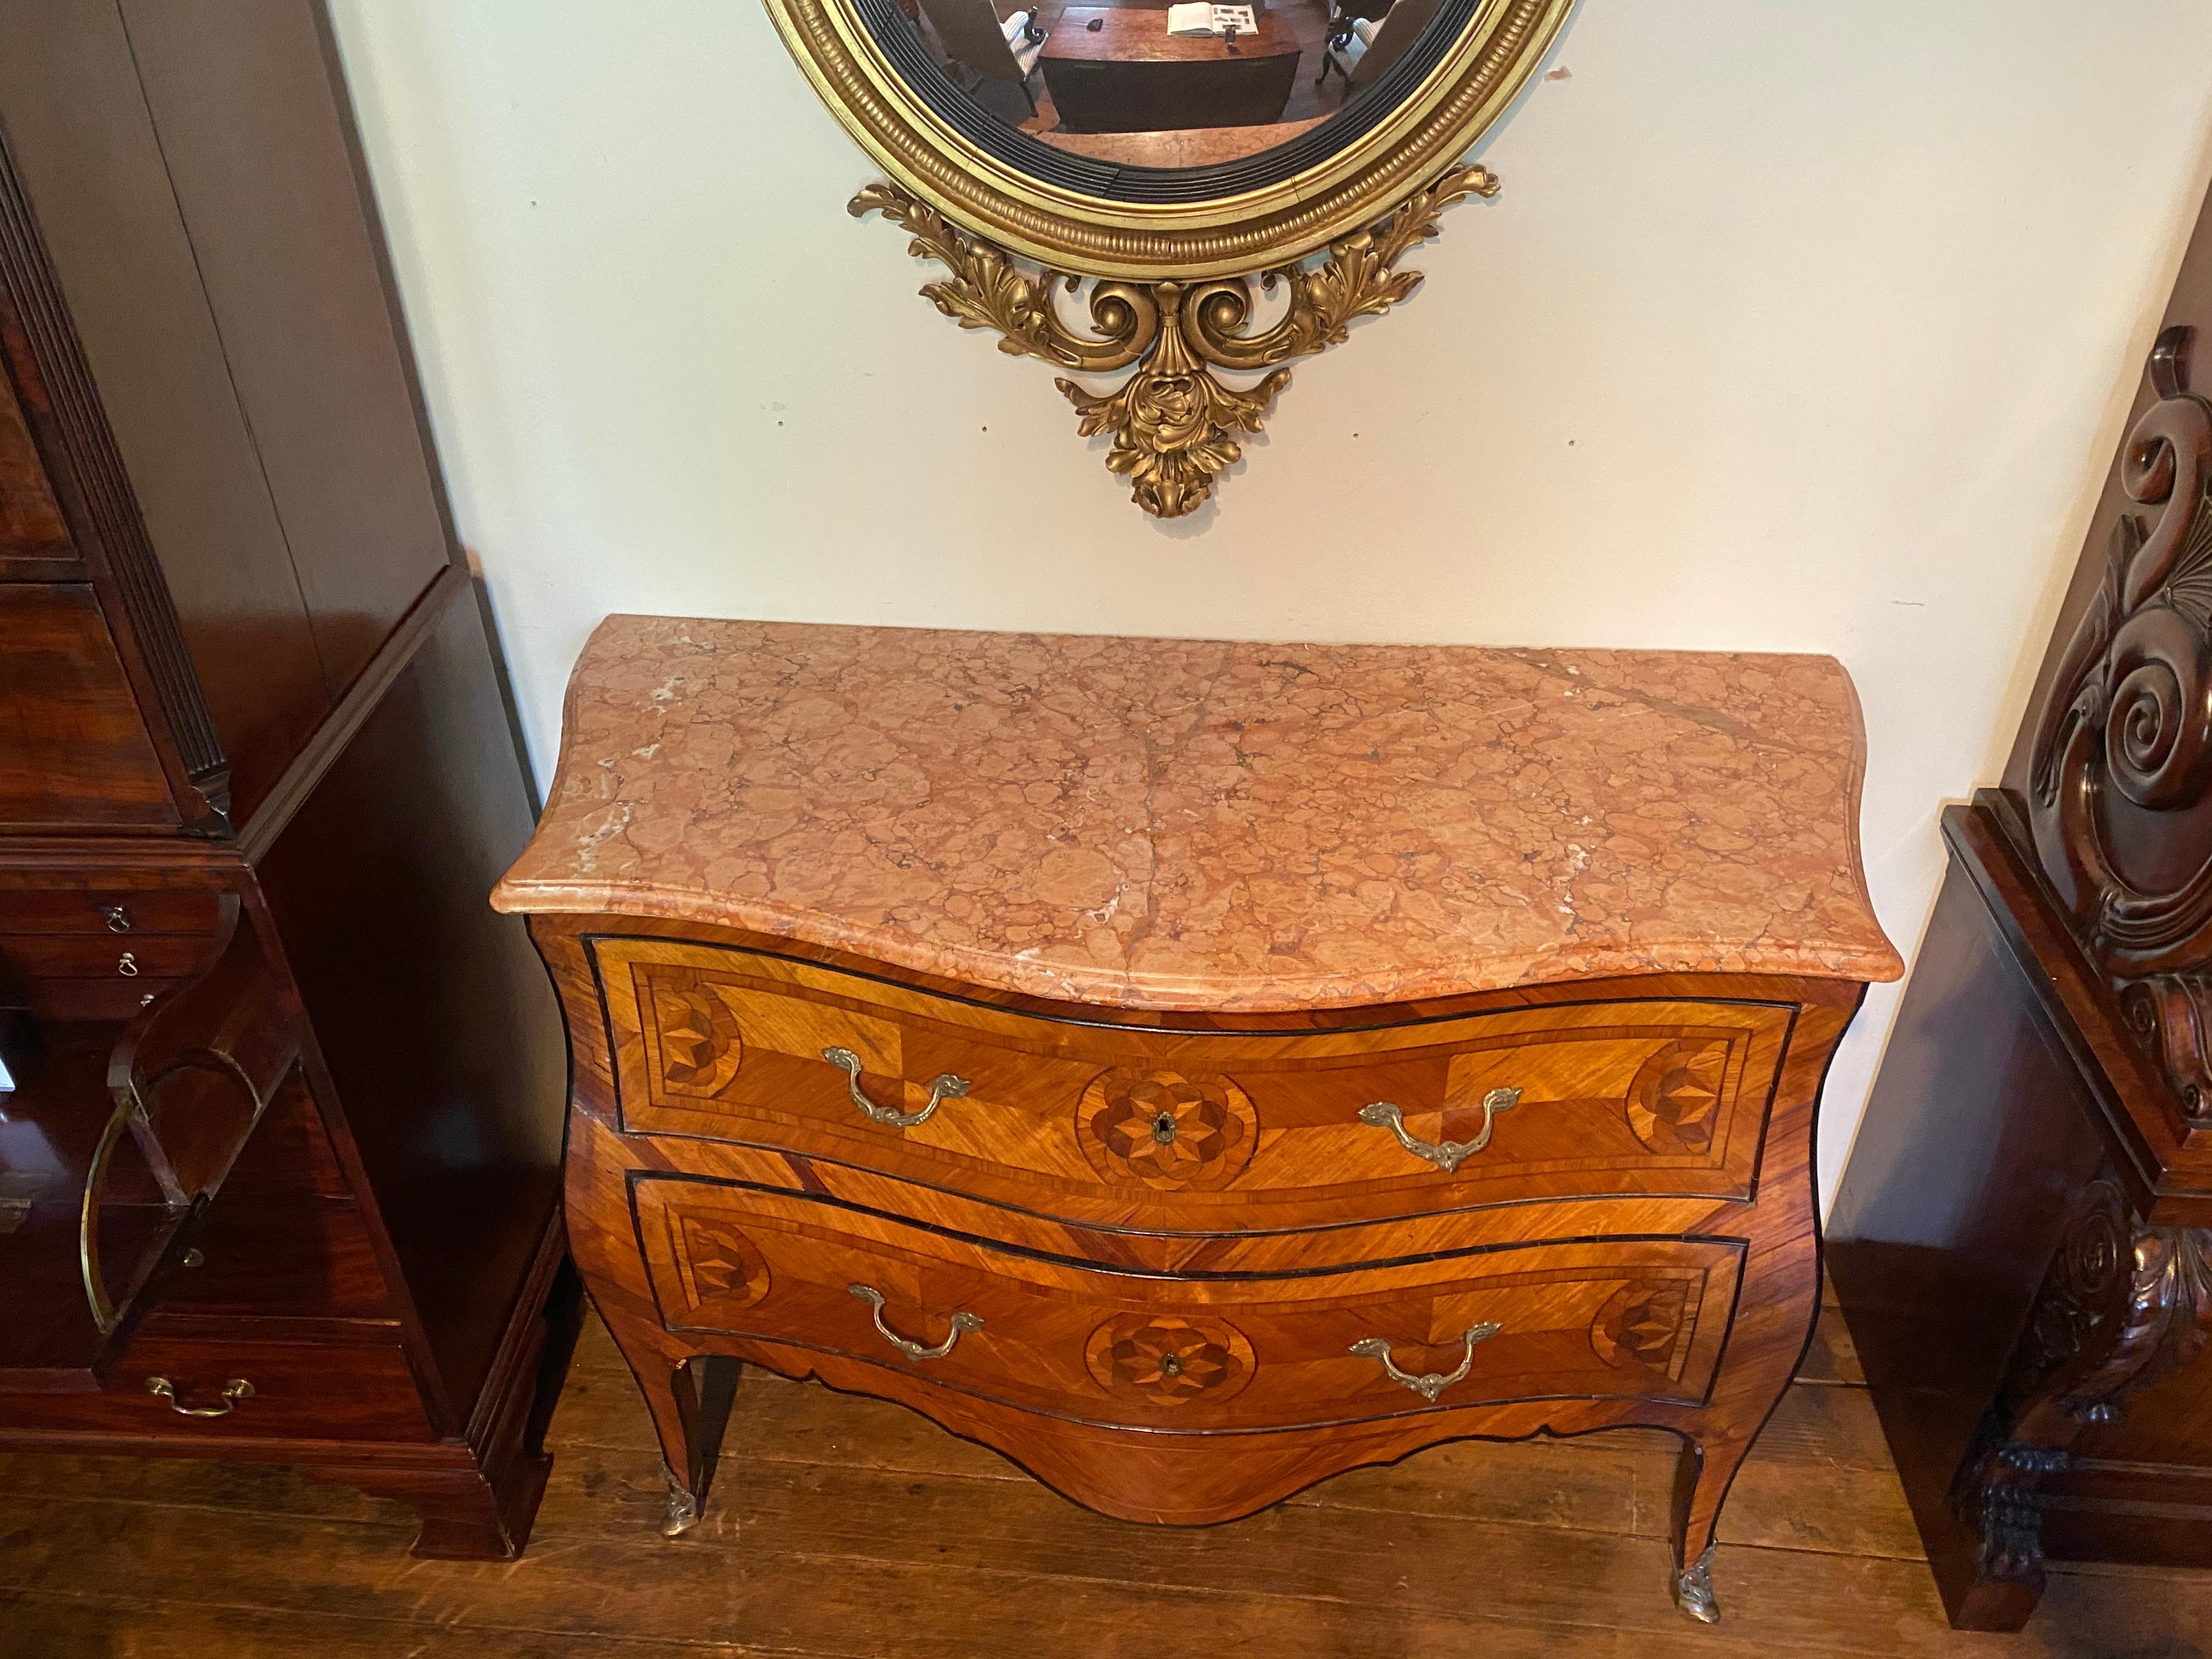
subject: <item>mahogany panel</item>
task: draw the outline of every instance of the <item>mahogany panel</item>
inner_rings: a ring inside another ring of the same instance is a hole
[[[199,272],[121,15],[112,0],[0,0],[0,98],[8,146],[97,390],[97,404],[125,466],[208,708],[232,767],[234,799],[240,817],[276,779],[330,705],[297,575]]]
[[[227,1191],[249,1206],[264,1200],[282,1203],[306,1197],[348,1198],[354,1195],[304,1076],[296,1071],[280,1088],[239,1157],[226,1183]]]
[[[2015,1629],[2034,1601],[1981,1580],[1978,1520],[1955,1507],[1954,1485],[1996,1395],[2065,1221],[2069,1194],[2094,1171],[2100,1154],[2093,1103],[2033,1014],[2033,1000],[2008,966],[2001,933],[1969,875],[1956,866],[1947,876],[1829,1219],[1827,1263],[1934,1572],[1954,1624]],[[1943,1102],[1943,1133],[1928,1136],[1922,1102]]]
[[[387,1328],[388,1340],[399,1340],[395,1310],[370,1233],[357,1202],[344,1199],[273,1197],[264,1193],[240,1192],[234,1173],[191,1238],[198,1261],[169,1271],[142,1328],[149,1334],[187,1334],[216,1322],[237,1334],[256,1321],[312,1319],[376,1322]]]
[[[69,532],[32,437],[16,392],[6,370],[4,356],[0,356],[0,561],[38,561],[68,566],[76,562]]]
[[[478,613],[464,598],[453,602],[261,861],[259,878],[333,1087],[324,1109],[355,1146],[442,1378],[458,1403],[477,1397],[539,1253],[557,1200],[562,1049],[556,1012],[522,927],[486,908],[483,897],[530,830],[530,809]]]
[[[323,9],[287,0],[131,0],[120,8],[134,60],[237,396],[307,611],[323,679],[332,697],[343,691],[453,553],[441,483],[428,453],[404,334]]]
[[[74,827],[84,829],[155,830],[173,828],[179,820],[154,744],[92,587],[83,584],[0,583],[0,829]]]

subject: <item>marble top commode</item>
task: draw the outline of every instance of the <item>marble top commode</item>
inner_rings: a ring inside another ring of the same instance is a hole
[[[571,1058],[563,1208],[573,1257],[652,1411],[670,1478],[668,1532],[697,1523],[740,1364],[900,1401],[1091,1507],[1131,1522],[1212,1524],[1249,1515],[1316,1480],[1451,1440],[1659,1428],[1680,1442],[1668,1528],[1671,1594],[1695,1618],[1717,1618],[1713,1541],[1730,1481],[1807,1348],[1820,1290],[1814,1131],[1820,1083],[1869,981],[1899,971],[1866,899],[1853,830],[1863,742],[1849,679],[1826,657],[1296,645],[949,632],[614,617],[593,635],[572,676],[560,773],[539,830],[495,901],[525,915],[561,1001]]]
[[[609,913],[731,926],[1004,991],[1134,1009],[1297,1010],[1416,999],[1614,974],[1740,971],[1887,981],[1902,970],[1868,900],[1855,832],[1864,740],[1851,682],[1833,659],[1808,655],[1258,643],[984,633],[612,616],[594,632],[574,672],[566,709],[560,780],[533,842],[494,896],[505,910]]]

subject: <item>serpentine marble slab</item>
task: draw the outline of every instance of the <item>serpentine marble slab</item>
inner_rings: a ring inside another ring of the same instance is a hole
[[[1134,1009],[1284,1011],[1394,1001],[1622,973],[1753,972],[1883,981],[1902,971],[1867,897],[1856,831],[1864,741],[1853,686],[1827,656],[1259,643],[946,631],[611,616],[592,635],[568,686],[559,774],[538,833],[493,897],[500,909],[620,914],[736,927],[997,990]]]

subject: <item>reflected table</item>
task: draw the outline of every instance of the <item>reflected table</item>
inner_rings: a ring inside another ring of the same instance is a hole
[[[1129,132],[1269,124],[1280,119],[1295,83],[1302,47],[1293,31],[1266,11],[1257,12],[1257,29],[1230,41],[1212,36],[1170,35],[1164,9],[1070,6],[1061,12],[1041,54],[1040,66],[1065,131]]]

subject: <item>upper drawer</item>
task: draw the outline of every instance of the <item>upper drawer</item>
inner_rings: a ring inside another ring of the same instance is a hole
[[[804,1197],[738,1190],[704,1182],[647,1177],[633,1187],[639,1231],[662,1318],[671,1329],[719,1334],[847,1356],[988,1399],[1080,1421],[1182,1431],[1309,1428],[1498,1401],[1557,1397],[1633,1398],[1696,1405],[1705,1400],[1735,1298],[1742,1247],[1710,1238],[1563,1241],[1461,1251],[1385,1265],[1273,1274],[1248,1271],[1232,1252],[1206,1277],[1133,1276],[1027,1251],[1020,1254]]]
[[[216,891],[179,889],[97,890],[11,887],[0,890],[0,934],[211,934],[216,927],[221,897]]]
[[[1369,1029],[1287,1034],[1188,1033],[1086,1024],[1021,1014],[739,950],[645,939],[599,939],[593,945],[612,1036],[622,1122],[626,1130],[732,1140],[837,1161],[1070,1219],[1226,1232],[1380,1218],[1537,1199],[1628,1194],[1749,1197],[1767,1105],[1796,1011],[1790,1005],[1671,1000],[1555,1004]],[[839,1049],[858,1059],[857,1079],[824,1056]]]

